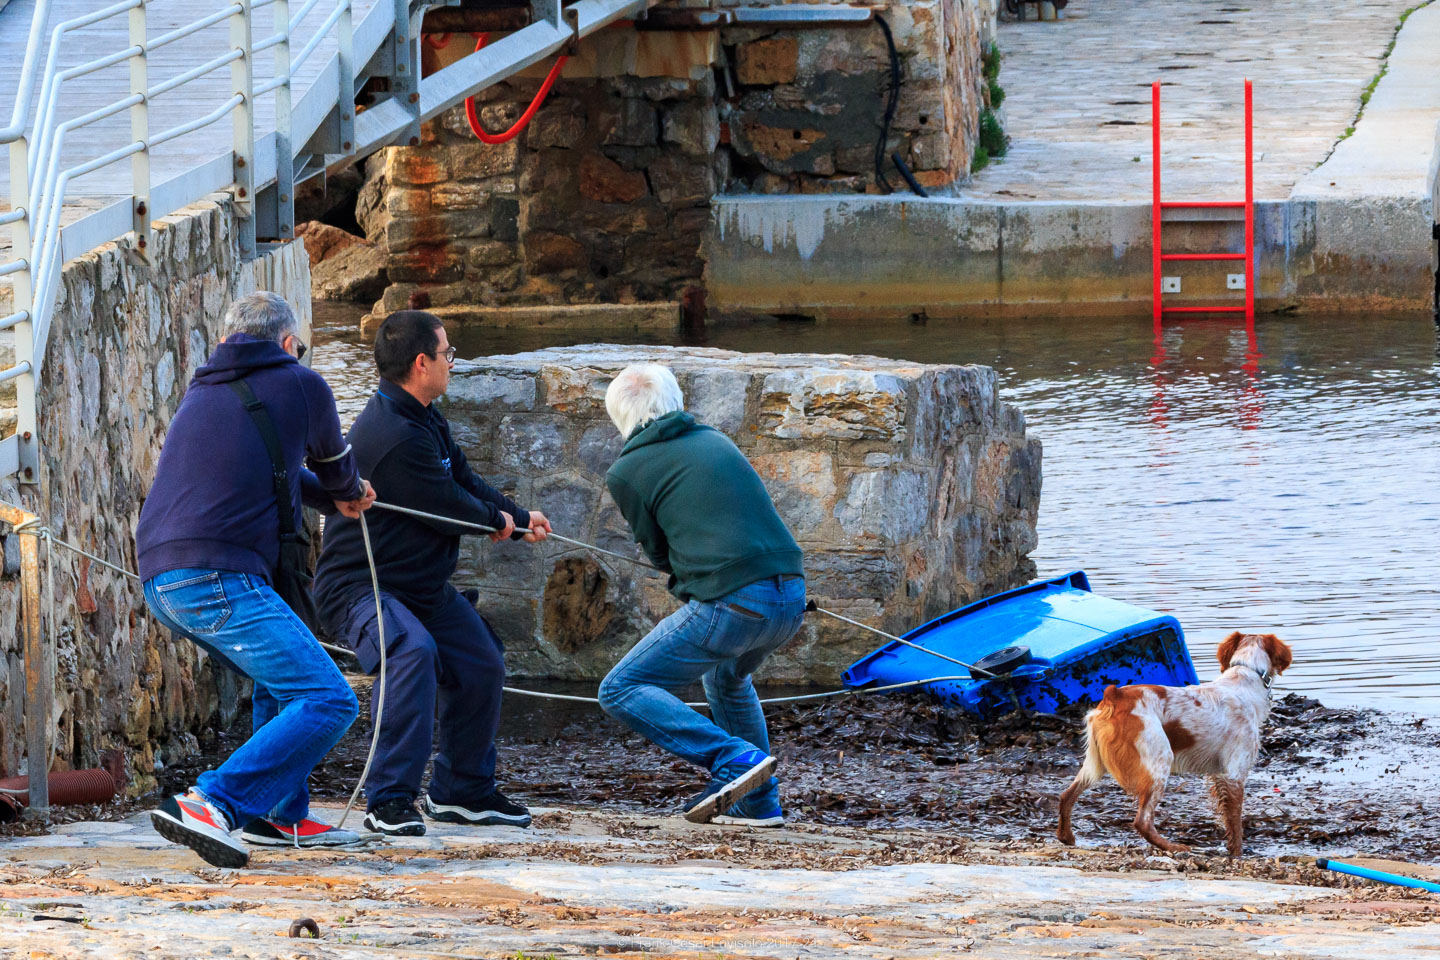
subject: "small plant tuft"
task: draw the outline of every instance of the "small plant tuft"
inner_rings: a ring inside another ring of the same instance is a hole
[[[992,80],[998,78],[1002,57],[997,45],[992,41],[982,52],[982,74],[985,79]]]
[[[991,158],[1004,157],[1008,147],[1008,139],[1002,127],[998,118],[992,109],[987,108],[980,111],[979,120],[979,144]]]
[[[995,78],[988,78],[987,83],[989,94],[989,104],[992,109],[998,110],[1002,104],[1006,95],[1004,90]]]

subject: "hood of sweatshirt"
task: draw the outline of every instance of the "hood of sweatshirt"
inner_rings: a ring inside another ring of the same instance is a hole
[[[194,382],[210,384],[221,384],[243,378],[258,369],[298,363],[297,359],[288,353],[275,341],[257,339],[242,333],[232,335],[217,345],[205,364],[199,368],[194,376]]]
[[[696,422],[693,416],[683,411],[674,411],[651,421],[637,429],[626,441],[621,452],[622,456],[646,445],[667,441],[694,431],[712,429]]]

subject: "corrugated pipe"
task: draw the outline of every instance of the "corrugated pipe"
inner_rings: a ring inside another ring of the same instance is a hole
[[[115,796],[119,785],[108,770],[101,768],[90,769],[52,773],[48,776],[49,800],[51,805],[61,806],[83,804],[106,803]],[[0,789],[23,805],[28,805],[30,780],[28,775],[0,780]]]
[[[50,773],[47,779],[50,805],[61,805],[95,804],[109,802],[127,783],[123,753],[118,750],[106,750],[101,755],[102,768]],[[28,804],[30,780],[28,776],[0,779],[0,822],[8,822],[18,818]]]

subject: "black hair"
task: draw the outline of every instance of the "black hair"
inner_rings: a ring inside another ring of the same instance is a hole
[[[439,349],[439,336],[435,333],[443,324],[440,318],[429,312],[418,310],[402,310],[389,315],[380,325],[376,334],[374,349],[376,367],[381,377],[396,383],[403,383],[408,379],[416,356],[423,354],[434,357]]]

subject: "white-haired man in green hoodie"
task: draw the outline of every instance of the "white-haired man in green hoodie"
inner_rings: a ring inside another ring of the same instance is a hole
[[[625,441],[622,453],[607,473],[607,486],[641,547],[656,566],[670,574],[669,588],[685,605],[661,622],[610,671],[600,687],[601,708],[663,748],[710,771],[710,783],[684,806],[687,820],[778,827],[783,820],[764,715],[750,676],[771,653],[793,637],[802,622],[806,601],[801,552],[752,466],[726,436],[683,412],[683,395],[670,369],[652,363],[628,366],[609,384],[606,408]],[[686,706],[676,694],[700,679],[712,713],[710,718]]]

